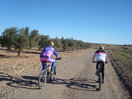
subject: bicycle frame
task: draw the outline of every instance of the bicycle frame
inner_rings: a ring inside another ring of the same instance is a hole
[[[56,67],[54,67],[54,71],[53,69],[54,73],[51,73],[51,67],[52,63],[48,62],[44,62],[45,65],[46,63],[46,69],[40,72],[39,79],[38,80],[38,84],[40,89],[44,87],[46,85],[47,81],[50,82],[52,82],[54,79],[54,75],[56,74],[54,74],[56,70]],[[44,81],[41,81],[42,78],[44,78]],[[56,60],[60,60],[58,59],[56,58]],[[43,75],[43,76],[42,77],[42,75]]]
[[[45,65],[46,63],[46,68],[47,72],[50,72],[52,63],[46,62]]]

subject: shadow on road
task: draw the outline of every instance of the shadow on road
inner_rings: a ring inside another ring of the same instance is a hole
[[[97,81],[92,79],[86,78],[77,78],[65,79],[61,79],[57,78],[56,80],[51,83],[54,84],[62,84],[66,85],[66,87],[76,90],[89,91],[97,91],[96,85]]]
[[[37,85],[38,77],[30,76],[15,77],[12,76],[8,74],[1,72],[0,73],[0,82],[3,81],[4,82],[9,86],[17,88],[21,88],[34,90],[38,89],[38,83]]]
[[[0,54],[0,58],[10,58],[11,56]]]
[[[21,88],[33,90],[37,90],[39,89],[38,84],[38,76],[28,76],[14,77],[6,73],[0,72],[0,82],[2,81],[8,85],[9,86],[17,88]],[[51,83],[48,84],[60,84],[64,85],[69,88],[72,89],[76,90],[89,91],[97,91],[96,85],[96,83],[97,85],[96,80],[91,79],[87,78],[78,78],[64,79],[56,78],[56,80]]]

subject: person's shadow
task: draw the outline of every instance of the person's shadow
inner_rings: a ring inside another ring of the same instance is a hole
[[[8,86],[19,88],[22,88],[34,90],[38,89],[38,83],[37,85],[38,77],[39,76],[34,77],[36,76],[28,76],[14,77],[6,73],[0,72],[0,81],[5,81]]]
[[[9,86],[17,88],[21,88],[33,90],[37,90],[39,89],[38,82],[38,76],[28,76],[14,77],[6,73],[0,72],[0,81],[5,81],[5,83]],[[51,82],[51,83],[48,84],[59,84],[64,85],[69,88],[72,89],[76,90],[91,91],[97,91],[96,84],[97,86],[97,84],[96,80],[91,79],[87,78],[78,78],[64,79],[56,78],[56,80]]]
[[[77,90],[88,91],[97,91],[98,89],[96,85],[97,85],[97,81],[92,79],[86,78],[77,78],[65,79],[55,78],[57,79],[50,84],[63,84],[67,87],[71,89]]]

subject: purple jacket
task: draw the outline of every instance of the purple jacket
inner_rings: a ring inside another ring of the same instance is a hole
[[[45,47],[40,55],[41,61],[50,61],[51,55],[54,54],[58,59],[59,57],[59,56],[55,50],[54,47],[50,46],[46,46],[48,47]]]

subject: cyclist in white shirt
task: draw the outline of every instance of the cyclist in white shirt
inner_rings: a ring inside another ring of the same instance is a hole
[[[98,64],[101,63],[103,64],[103,70],[101,71],[102,73],[102,81],[104,84],[104,66],[105,64],[103,63],[108,63],[108,56],[106,52],[105,50],[104,52],[104,47],[103,46],[99,46],[99,49],[94,53],[93,60],[92,62],[96,63],[95,62],[97,63],[96,68],[96,72],[98,70]],[[98,73],[96,73],[96,74],[97,74]]]

